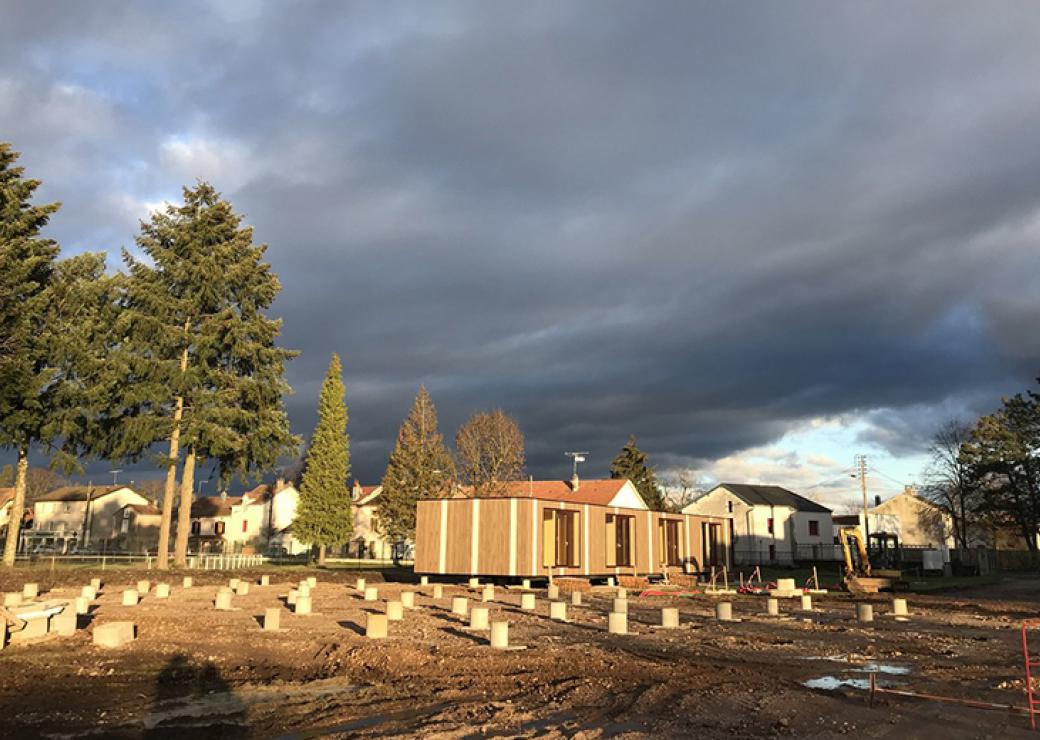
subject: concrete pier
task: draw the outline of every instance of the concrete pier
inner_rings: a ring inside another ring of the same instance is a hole
[[[382,638],[386,638],[388,633],[388,621],[385,614],[370,614],[367,615],[366,626],[366,637],[374,639]]]
[[[874,618],[873,613],[873,608],[872,604],[866,603],[857,603],[856,611],[857,617],[857,622],[866,623],[872,622]]]
[[[280,609],[276,608],[267,608],[265,610],[262,631],[278,631],[280,628]]]
[[[464,616],[468,613],[468,606],[469,602],[466,597],[453,597],[451,610],[453,614]]]
[[[626,597],[614,598],[612,604],[612,612],[616,613],[627,614],[628,612],[628,602]]]
[[[719,621],[733,621],[732,612],[732,606],[731,602],[718,602],[716,605],[716,619]]]
[[[671,607],[672,608],[666,607],[667,608],[662,608],[661,615],[662,620],[660,625],[664,628],[675,628],[679,627],[679,612],[677,608]]]
[[[567,621],[567,603],[560,601],[552,601],[550,604],[550,619],[558,621]]]
[[[509,626],[508,622],[502,621],[491,623],[491,627],[490,644],[492,648],[501,649],[507,649],[509,646]]]
[[[139,595],[137,590],[129,589],[122,592],[122,606],[137,606],[139,599]]]
[[[481,631],[489,629],[489,608],[481,606],[474,606],[470,611],[470,616],[469,629]]]
[[[536,607],[536,598],[534,593],[522,593],[520,607],[523,610],[534,610]]]
[[[403,604],[399,601],[386,601],[385,611],[388,621],[401,621],[403,618]]]
[[[611,612],[608,616],[608,632],[611,634],[617,634],[622,635],[627,634],[627,614],[623,613]]]

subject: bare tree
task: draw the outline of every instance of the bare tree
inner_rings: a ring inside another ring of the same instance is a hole
[[[971,467],[962,455],[962,448],[971,438],[972,426],[956,419],[944,422],[935,432],[930,449],[931,460],[926,473],[926,481],[922,491],[923,497],[937,506],[944,514],[948,515],[952,523],[955,542],[959,548],[967,548],[970,538],[970,529],[979,514],[979,508],[982,502],[981,487],[974,475]],[[936,521],[932,525],[938,527]]]
[[[458,471],[463,482],[473,487],[474,496],[498,496],[504,493],[504,483],[519,479],[522,475],[525,461],[524,438],[515,420],[498,409],[488,412],[479,412],[473,415],[459,430],[456,436],[456,446],[458,461]]]
[[[665,493],[665,506],[667,510],[678,513],[682,511],[685,507],[692,503],[703,494],[703,490],[696,486],[695,479],[692,471],[684,469],[675,472],[675,485],[668,486]]]

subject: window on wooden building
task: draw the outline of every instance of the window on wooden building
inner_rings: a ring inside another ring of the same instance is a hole
[[[681,566],[679,534],[679,521],[671,519],[660,519],[658,524],[659,556],[660,564],[671,566]]]
[[[606,532],[605,536],[606,562],[607,567],[632,566],[632,533],[634,525],[634,517],[625,515],[606,514]]]
[[[808,532],[810,536],[819,536],[819,524],[818,520],[808,520]]]
[[[564,510],[548,509],[543,512],[543,563],[545,567],[578,567],[580,563],[579,553],[580,533],[580,516],[578,512]]]

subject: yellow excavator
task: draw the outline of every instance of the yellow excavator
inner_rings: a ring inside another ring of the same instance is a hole
[[[872,568],[867,547],[862,534],[857,527],[846,527],[839,530],[839,539],[843,552],[845,567],[844,587],[850,592],[855,594],[876,593],[882,590],[902,590],[908,585],[901,580],[902,572],[896,569],[876,569]],[[855,550],[850,546],[850,542],[854,544]]]

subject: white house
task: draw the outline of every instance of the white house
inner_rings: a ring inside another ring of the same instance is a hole
[[[0,488],[0,531],[5,531],[10,519],[10,513],[12,508],[15,491],[13,487]]]
[[[832,514],[830,509],[779,486],[723,483],[713,488],[683,509],[683,513],[732,517],[735,563],[765,563],[790,564],[797,560],[831,559],[834,553]]]
[[[189,540],[191,549],[203,552],[255,552],[261,549],[266,536],[264,525],[265,521],[265,509],[258,494],[249,491],[241,496],[230,496],[225,492],[220,495],[196,498],[191,507],[191,531]]]
[[[64,549],[75,543],[80,547],[96,546],[103,541],[111,541],[119,535],[119,528],[114,515],[128,505],[150,505],[150,501],[130,488],[122,485],[100,486],[79,485],[58,488],[37,499],[34,505],[34,528],[25,535],[35,540],[45,539]]]
[[[382,485],[370,486],[363,486],[356,480],[351,491],[351,497],[353,504],[353,533],[348,553],[349,557],[380,559],[390,559],[393,555],[391,541],[378,531],[376,515],[383,490]]]
[[[300,495],[295,486],[279,478],[273,486],[260,485],[250,493],[258,495],[264,506],[265,529],[268,549],[290,555],[296,555],[310,551],[310,546],[297,540],[293,534],[292,525],[296,516]]]

